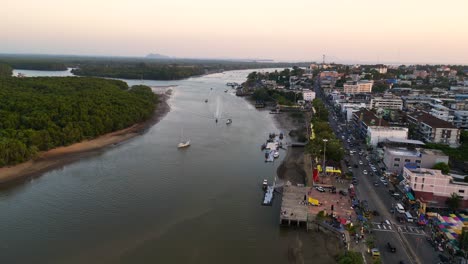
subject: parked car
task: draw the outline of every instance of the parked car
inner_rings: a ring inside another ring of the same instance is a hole
[[[360,159],[359,164],[359,165],[363,165],[363,163]]]
[[[363,170],[363,174],[366,175],[368,174],[367,170]]]
[[[341,190],[339,192],[340,195],[346,196],[349,194],[345,191]]]
[[[374,181],[374,186],[378,187],[380,185],[378,181]]]
[[[376,248],[372,248],[371,251],[371,255],[374,257],[379,257],[380,255],[380,253],[378,249]]]
[[[326,191],[322,188],[324,187],[318,186],[317,185],[316,190],[320,192],[324,192]]]

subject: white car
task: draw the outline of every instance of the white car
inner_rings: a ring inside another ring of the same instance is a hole
[[[359,164],[359,165],[363,165],[363,163],[360,159]]]
[[[375,172],[378,170],[374,167],[371,167],[371,169]]]
[[[319,187],[316,187],[316,190],[320,192],[325,192],[325,191],[321,186],[317,186]]]
[[[363,174],[366,175],[368,174],[367,170],[363,170]]]

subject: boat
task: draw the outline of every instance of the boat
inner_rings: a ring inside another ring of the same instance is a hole
[[[181,131],[181,141],[178,145],[178,148],[185,148],[190,146],[190,140],[187,140],[183,141],[183,128]]]
[[[227,90],[223,91],[226,93],[229,91]]]
[[[216,117],[215,122],[218,123],[218,118],[217,119]]]
[[[232,123],[232,119],[227,119],[226,124],[228,125]]]
[[[278,158],[279,156],[279,152],[277,151],[275,151],[273,155],[274,158]]]
[[[262,184],[262,188],[265,192],[266,191],[268,187],[268,183],[267,179],[264,179]]]
[[[279,134],[279,139],[281,139],[282,140],[284,136],[282,132]]]
[[[209,102],[208,101],[208,99],[205,99],[205,103]]]
[[[262,144],[261,147],[262,152],[266,147],[266,144]]]

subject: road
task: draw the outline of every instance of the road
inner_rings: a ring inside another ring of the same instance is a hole
[[[396,216],[390,212],[390,208],[393,208],[398,201],[393,198],[388,191],[394,187],[383,185],[378,174],[373,172],[371,168],[369,162],[365,156],[373,157],[371,153],[367,153],[364,140],[360,139],[354,130],[352,125],[347,125],[345,120],[335,114],[334,110],[330,107],[318,85],[315,85],[317,97],[321,97],[329,109],[330,113],[329,120],[331,126],[338,138],[345,137],[343,141],[346,148],[359,151],[360,148],[363,152],[362,156],[357,153],[351,156],[348,152],[345,157],[349,162],[354,176],[358,179],[358,183],[355,188],[358,199],[367,200],[370,210],[375,210],[380,214],[371,218],[372,230],[375,237],[375,245],[381,252],[381,257],[383,263],[412,263],[437,263],[438,255],[426,240],[426,233],[414,224],[410,223],[398,223]],[[387,243],[389,243],[397,249],[394,254],[388,250]],[[379,182],[379,186],[374,186],[374,182]],[[367,169],[367,176],[362,172]],[[362,161],[363,165],[359,165],[359,161]],[[385,223],[387,219],[390,224]],[[338,127],[341,126],[341,133]],[[348,146],[353,143],[352,147]],[[353,165],[357,164],[357,168]]]

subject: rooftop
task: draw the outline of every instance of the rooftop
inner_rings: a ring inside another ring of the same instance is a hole
[[[420,157],[421,155],[421,153],[419,151],[415,150],[409,150],[405,148],[387,148],[386,150],[392,154],[392,155],[399,156],[405,156]]]
[[[364,109],[354,113],[354,114],[368,126],[373,125],[379,125],[380,122],[380,126],[389,126],[388,122],[383,119],[379,120],[379,118],[372,112],[366,109]]]
[[[435,117],[426,112],[422,111],[417,111],[415,112],[408,115],[408,116],[426,124],[434,128],[457,128],[454,126],[450,123],[441,119]]]
[[[407,139],[393,138],[388,138],[386,139],[388,142],[395,143],[403,143],[408,144],[421,145],[425,145],[422,141],[416,140]]]

